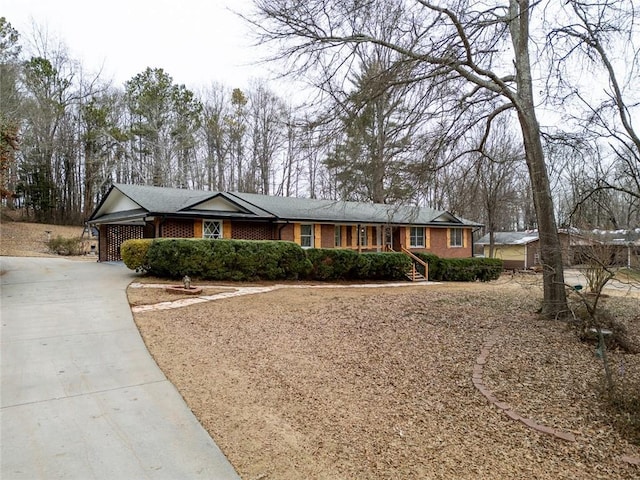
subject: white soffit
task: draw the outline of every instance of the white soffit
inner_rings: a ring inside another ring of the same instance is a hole
[[[129,211],[143,208],[142,206],[132,200],[117,189],[112,189],[112,190],[98,211],[95,216],[96,218],[100,216],[112,213]]]
[[[237,206],[230,202],[219,196],[217,196],[199,204],[192,206],[189,210],[206,211],[213,211],[236,212],[245,212]]]

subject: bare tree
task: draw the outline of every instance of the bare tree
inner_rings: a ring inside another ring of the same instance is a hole
[[[633,2],[622,0],[610,0],[603,2],[573,0],[562,5],[562,9],[556,11],[572,20],[560,27],[550,29],[548,45],[552,63],[558,67],[557,75],[552,76],[556,81],[557,100],[566,103],[567,99],[577,100],[580,109],[568,117],[582,127],[584,136],[592,142],[603,142],[612,153],[616,172],[614,177],[604,175],[599,177],[594,188],[585,193],[585,198],[604,190],[614,190],[640,200],[640,137],[634,124],[634,116],[637,120],[640,97],[637,83],[640,34],[637,17]],[[568,82],[572,77],[569,69],[575,70],[575,65],[581,65],[578,74],[585,74],[594,79],[602,79],[603,88],[594,87],[598,82]],[[606,160],[606,155],[595,160]],[[603,164],[601,169],[606,170],[607,166]]]
[[[554,316],[567,310],[561,250],[541,137],[541,131],[536,114],[531,62],[529,51],[531,6],[529,0],[509,0],[507,5],[487,7],[485,2],[449,1],[446,8],[441,3],[424,0],[394,2],[392,9],[386,1],[345,2],[341,0],[254,0],[259,17],[253,23],[262,32],[263,38],[280,44],[281,58],[298,59],[296,71],[307,71],[315,65],[335,65],[331,72],[334,77],[341,74],[359,49],[368,44],[378,45],[398,53],[407,62],[415,63],[411,82],[456,82],[460,87],[459,103],[469,105],[484,105],[484,118],[488,133],[494,119],[507,110],[515,110],[520,125],[539,230],[541,260],[543,264],[543,314]],[[389,36],[383,36],[375,29],[381,23],[372,21],[373,15],[384,15],[395,29]],[[507,51],[511,54],[512,64],[506,61]]]
[[[263,81],[254,84],[249,92],[251,132],[250,136],[252,157],[250,176],[252,177],[252,186],[245,191],[255,191],[269,195],[276,155],[282,146],[284,135],[284,120],[285,104],[279,97],[269,90]]]

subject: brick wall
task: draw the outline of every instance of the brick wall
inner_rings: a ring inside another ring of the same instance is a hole
[[[335,248],[335,229],[334,225],[330,225],[322,224],[321,227],[321,240],[320,245],[316,245],[317,247],[324,248]]]
[[[251,240],[273,240],[273,229],[270,224],[247,222],[232,222],[232,239]]]
[[[293,242],[294,240],[294,225],[292,224],[285,224],[284,226],[280,225],[275,226],[280,232],[280,239],[284,241],[288,241]],[[278,239],[277,232],[275,238]]]
[[[162,237],[167,238],[194,238],[194,224],[193,220],[168,219],[163,223],[161,227]]]
[[[430,248],[428,251],[444,258],[467,258],[472,257],[472,245],[470,232],[469,228],[465,230],[465,247],[449,247],[448,242],[448,228],[432,228],[430,230]]]
[[[99,225],[99,261],[121,261],[120,249],[121,245],[125,240],[134,239],[139,239],[143,238],[143,233],[144,227],[141,225]]]

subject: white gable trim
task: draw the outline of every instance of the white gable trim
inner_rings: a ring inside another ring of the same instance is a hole
[[[142,206],[118,190],[113,188],[103,203],[93,217],[95,218],[112,213],[136,210],[143,208]]]
[[[236,205],[224,198],[220,196],[216,196],[198,204],[191,206],[189,210],[201,211],[216,212],[226,212],[247,213],[246,210],[240,208]]]
[[[444,213],[440,215],[432,220],[433,222],[454,223],[463,223],[460,220],[451,214],[447,212],[444,212]]]

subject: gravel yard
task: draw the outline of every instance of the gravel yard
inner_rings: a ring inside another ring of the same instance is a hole
[[[566,323],[542,320],[535,315],[540,293],[538,288],[509,279],[489,284],[450,284],[371,289],[282,288],[271,292],[209,302],[172,310],[139,313],[134,316],[151,354],[244,479],[540,478],[617,478],[640,478],[640,467],[622,459],[640,458],[640,447],[613,427],[615,421],[599,394],[603,376],[602,362],[594,355],[595,345],[581,343]],[[573,434],[576,442],[565,441],[534,430],[511,418],[486,399],[471,382],[474,366],[484,341],[494,334],[497,340],[484,367],[484,384],[502,401],[537,423]],[[640,356],[610,352],[611,361],[630,389],[640,390]],[[639,298],[615,298],[622,310],[640,312]],[[640,332],[640,318],[627,324],[636,341]]]

